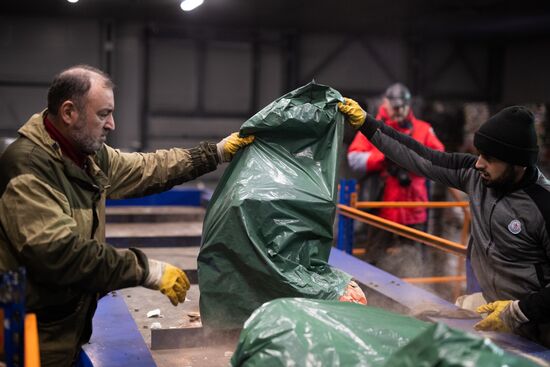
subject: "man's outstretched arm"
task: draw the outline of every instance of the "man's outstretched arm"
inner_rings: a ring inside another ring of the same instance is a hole
[[[476,157],[469,154],[440,152],[429,148],[407,135],[402,134],[366,113],[355,101],[346,98],[346,102],[339,105],[340,111],[345,115],[347,122],[366,136],[369,141],[379,149],[385,156],[406,169],[420,175],[449,186],[468,192],[467,184],[471,175],[476,172],[474,168]]]

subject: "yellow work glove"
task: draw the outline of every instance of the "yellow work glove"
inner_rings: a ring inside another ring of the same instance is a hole
[[[476,330],[504,332],[512,332],[520,326],[521,324],[529,321],[519,307],[519,301],[504,300],[506,301],[497,301],[480,306],[475,311],[481,314],[486,312],[488,316],[473,326]]]
[[[167,263],[160,261],[149,259],[149,273],[144,282],[143,286],[150,289],[158,290],[169,298],[170,302],[175,306],[185,301],[186,294],[190,287],[190,283],[185,273],[180,269]]]
[[[231,161],[233,157],[239,149],[253,142],[255,136],[240,137],[239,133],[235,132],[225,138],[217,144],[217,151],[220,162],[227,162]]]
[[[366,113],[356,101],[352,99],[348,98],[344,98],[344,103],[340,102],[338,103],[338,107],[341,113],[343,113],[346,117],[347,122],[356,130],[360,128],[363,124],[366,118]]]

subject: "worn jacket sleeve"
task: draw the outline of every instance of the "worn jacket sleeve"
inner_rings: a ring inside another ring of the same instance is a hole
[[[529,295],[520,300],[519,306],[522,311],[529,320],[530,321],[536,323],[545,323],[550,322],[550,287],[547,287],[538,292]]]
[[[540,226],[540,234],[538,237],[537,245],[541,251],[540,258],[540,264],[534,264],[539,281],[544,288],[537,292],[528,295],[520,299],[519,306],[523,313],[531,322],[540,323],[546,323],[550,322],[550,283],[548,280],[548,275],[544,276],[545,271],[541,269],[546,261],[546,268],[550,267],[550,191],[543,187],[538,185],[531,185],[527,190],[534,203],[535,203],[541,215],[544,224]],[[530,215],[531,220],[535,220],[537,214],[533,212]]]
[[[92,292],[107,292],[112,290],[141,284],[147,269],[146,259],[139,251],[125,250],[117,250],[106,244],[84,237],[70,213],[78,208],[71,209],[65,195],[33,174],[28,173],[16,176],[8,183],[0,200],[0,222],[14,254],[27,267],[28,273],[34,283],[47,285],[51,287],[72,287]]]
[[[168,150],[158,150],[153,153],[124,153],[107,146],[108,164],[108,172],[110,187],[107,192],[107,196],[111,198],[118,198],[142,196],[160,192],[167,190],[174,186],[193,179],[216,169],[219,162],[216,150],[216,145],[211,143],[201,143],[198,147],[190,149],[175,148]]]
[[[455,153],[447,153],[428,148],[407,135],[398,132],[390,127],[386,126],[383,122],[375,119],[371,116],[368,116],[360,131],[367,137],[372,144],[382,152],[385,156],[406,169],[418,175],[424,176],[439,183],[456,188],[463,191],[468,192],[467,184],[476,160],[475,156],[469,154]]]

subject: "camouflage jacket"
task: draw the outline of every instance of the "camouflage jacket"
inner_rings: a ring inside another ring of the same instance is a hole
[[[183,182],[191,180],[216,168],[218,164],[215,144],[203,143],[197,148],[161,150],[151,153],[124,153],[105,145],[94,156],[89,156],[84,170],[78,167],[69,159],[63,156],[58,144],[49,135],[43,125],[44,112],[34,115],[19,131],[20,137],[7,148],[0,158],[0,272],[24,266],[27,271],[26,306],[29,311],[37,312],[40,326],[41,310],[48,310],[50,315],[58,310],[80,308],[83,298],[92,299],[82,311],[88,313],[90,321],[98,297],[112,290],[140,285],[148,274],[147,259],[143,253],[136,249],[117,250],[105,242],[105,198],[119,198],[136,197],[163,191]]]

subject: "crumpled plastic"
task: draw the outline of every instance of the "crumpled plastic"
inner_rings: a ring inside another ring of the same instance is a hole
[[[282,297],[300,297],[335,300],[343,295],[351,276],[328,265],[328,258],[333,241],[333,224],[335,220],[339,156],[342,146],[344,116],[337,110],[337,103],[343,100],[341,94],[329,87],[310,83],[277,99],[245,122],[240,129],[241,136],[255,135],[255,141],[237,153],[221,179],[213,195],[204,220],[202,242],[198,260],[198,276],[201,295],[200,306],[203,325],[215,329],[228,329],[239,328],[255,309],[265,302]]]
[[[399,366],[416,367],[467,367],[471,366],[498,367],[536,367],[531,361],[505,352],[488,340],[439,324],[429,323],[374,307],[366,307],[352,303],[298,298],[277,299],[265,304],[254,312],[246,322],[240,335],[238,344],[230,362],[233,367],[294,366],[370,367],[395,367]]]

